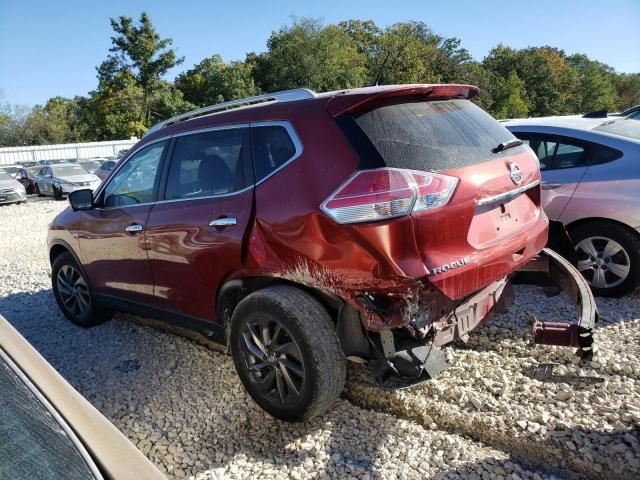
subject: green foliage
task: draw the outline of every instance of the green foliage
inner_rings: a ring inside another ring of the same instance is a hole
[[[496,88],[494,94],[493,103],[491,109],[495,117],[500,119],[526,117],[528,113],[528,106],[525,100],[525,83],[517,75],[513,70],[506,79],[500,76],[496,77]]]
[[[173,42],[170,38],[162,39],[155,30],[148,15],[142,12],[137,26],[131,17],[122,16],[117,19],[111,19],[111,25],[116,35],[111,38],[113,46],[106,60],[97,68],[99,84],[96,91],[92,92],[96,105],[96,129],[98,138],[113,138],[117,135],[139,135],[145,131],[167,111],[180,111],[189,106],[180,97],[170,102],[166,97],[167,90],[173,91],[162,78],[172,68],[183,62],[170,47]]]
[[[265,52],[247,54],[244,60],[225,62],[216,52],[178,75],[173,83],[166,80],[168,72],[183,61],[172,48],[172,40],[159,36],[146,12],[137,21],[125,16],[110,20],[114,34],[107,58],[96,68],[98,84],[88,97],[65,98],[55,97],[33,108],[0,104],[0,146],[119,139],[141,135],[157,121],[197,107],[272,91],[304,87],[319,91],[339,90],[373,84],[386,59],[379,84],[426,83],[459,83],[475,85],[481,89],[474,101],[498,118],[572,114],[598,110],[613,111],[640,104],[640,74],[620,74],[610,67],[580,54],[568,56],[561,50],[549,46],[514,49],[499,43],[482,61],[474,60],[458,39],[440,36],[421,21],[398,22],[383,29],[371,20],[352,19],[327,25],[310,18],[295,19],[270,35]]]
[[[613,81],[620,103],[621,109],[626,109],[636,105],[640,104],[640,74],[636,73],[637,74],[621,74],[613,76]]]
[[[257,82],[261,89],[267,91],[283,90],[302,87],[320,91],[327,91],[362,86],[367,79],[366,56],[358,50],[356,45],[346,32],[334,25],[323,26],[318,20],[312,19],[295,20],[291,26],[283,27],[271,35],[267,42],[268,52],[252,59],[256,66]]]
[[[220,55],[214,54],[213,56],[206,58],[189,70],[179,75],[175,81],[175,85],[183,94],[186,100],[196,105],[201,106],[213,104],[235,99],[258,95],[260,91],[254,82],[253,73],[253,65],[245,62],[236,61],[225,64]]]
[[[610,111],[614,111],[621,102],[614,85],[614,80],[615,72],[609,67],[599,62],[592,61],[585,55],[579,54],[568,57],[568,62],[573,66],[577,73],[580,84],[579,112],[587,112],[605,110]]]

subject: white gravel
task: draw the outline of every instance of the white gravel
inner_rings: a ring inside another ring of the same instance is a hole
[[[561,297],[546,298],[537,287],[516,286],[517,305],[471,335],[470,343],[446,349],[452,367],[435,380],[410,390],[386,392],[372,386],[363,369],[352,365],[344,397],[329,414],[304,424],[283,424],[267,416],[252,403],[236,377],[230,357],[194,341],[147,325],[141,319],[119,313],[112,321],[87,331],[71,325],[58,311],[50,289],[50,273],[45,242],[47,224],[67,203],[33,198],[27,205],[0,207],[0,312],[84,395],[119,428],[170,478],[216,479],[221,478],[476,478],[640,478],[640,296],[617,300],[597,299],[602,319],[597,330],[598,358],[584,373],[605,377],[603,385],[577,387],[531,380],[526,369],[539,362],[560,363],[560,373],[576,369],[571,350],[551,347],[531,348],[526,312],[547,319],[564,319],[573,312]]]

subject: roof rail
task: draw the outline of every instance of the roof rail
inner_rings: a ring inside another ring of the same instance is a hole
[[[204,107],[180,114],[158,123],[150,128],[143,136],[146,136],[167,126],[202,116],[216,113],[220,113],[232,109],[243,108],[265,104],[280,102],[287,102],[315,98],[317,94],[310,89],[302,88],[278,92],[271,93],[229,101]]]

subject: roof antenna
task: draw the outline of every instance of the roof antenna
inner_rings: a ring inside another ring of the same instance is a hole
[[[388,51],[382,64],[377,74],[374,83],[375,87],[379,86],[379,82],[381,78],[383,71],[390,56],[391,51]]]

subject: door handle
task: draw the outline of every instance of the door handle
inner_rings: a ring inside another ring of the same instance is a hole
[[[142,231],[144,229],[143,225],[139,224],[132,224],[128,226],[125,229],[126,232],[132,234]]]
[[[209,226],[215,227],[219,227],[223,228],[227,227],[234,226],[237,224],[237,218],[233,217],[221,217],[216,219],[209,222]]]
[[[556,183],[542,182],[541,187],[544,190],[549,190],[558,188],[564,185],[561,183]]]

